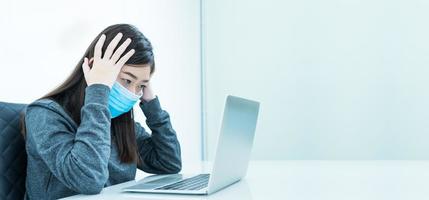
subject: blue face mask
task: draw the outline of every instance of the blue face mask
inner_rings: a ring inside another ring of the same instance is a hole
[[[108,107],[109,109],[111,114],[111,118],[114,118],[127,112],[131,110],[135,104],[140,98],[141,96],[134,94],[117,82],[115,82],[112,87],[109,97],[108,102]]]

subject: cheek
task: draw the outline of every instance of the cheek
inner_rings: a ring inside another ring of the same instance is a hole
[[[142,94],[143,91],[142,88],[138,87],[140,86],[136,84],[132,84],[132,86],[131,84],[129,90],[134,92],[134,93],[138,95]]]
[[[139,87],[137,87],[136,90],[135,94],[140,95],[140,96],[143,95],[143,89]]]

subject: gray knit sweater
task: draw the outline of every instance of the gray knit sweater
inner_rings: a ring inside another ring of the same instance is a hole
[[[26,199],[55,199],[77,194],[98,194],[104,187],[135,179],[137,165],[121,163],[118,155],[117,146],[111,140],[111,121],[108,106],[109,87],[99,84],[94,84],[86,88],[85,101],[81,111],[81,124],[78,126],[58,103],[47,99],[37,100],[28,106],[26,112],[26,148],[28,156],[26,187]],[[152,133],[148,134],[140,124],[136,123],[136,136],[139,153],[142,161],[142,165],[137,166],[145,172],[159,174],[180,172],[181,166],[180,146],[175,133],[171,125],[168,113],[161,109],[158,98],[148,102],[141,102],[140,106],[147,118],[146,122]]]

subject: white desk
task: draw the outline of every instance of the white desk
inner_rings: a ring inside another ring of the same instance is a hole
[[[249,199],[257,200],[322,199],[332,200],[339,199],[379,200],[384,199],[429,199],[429,161],[252,161],[247,175],[243,180],[231,186],[209,196],[175,195],[166,195],[135,193],[121,193],[121,188],[134,184],[136,181],[132,181],[105,188],[100,194],[91,196],[79,195],[73,196],[65,199],[188,199],[215,199],[230,200]],[[136,180],[143,178],[146,174],[138,173]]]

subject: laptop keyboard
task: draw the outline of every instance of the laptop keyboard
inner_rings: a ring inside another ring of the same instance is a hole
[[[195,176],[181,180],[181,181],[166,185],[155,189],[156,190],[199,190],[208,186],[208,183],[210,174],[200,174]]]

